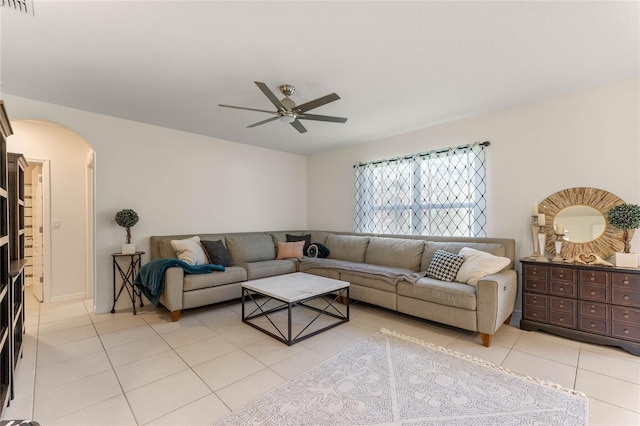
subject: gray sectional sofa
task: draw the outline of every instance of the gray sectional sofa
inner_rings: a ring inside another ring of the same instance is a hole
[[[480,333],[485,347],[490,345],[491,337],[503,323],[508,321],[515,305],[517,289],[517,275],[514,269],[515,243],[513,239],[383,235],[313,231],[283,231],[219,234],[198,234],[201,240],[222,240],[229,253],[232,265],[222,272],[218,271],[205,274],[185,274],[180,267],[169,268],[165,273],[165,287],[159,302],[170,311],[174,321],[178,320],[182,310],[240,298],[242,282],[249,280],[299,271],[349,281],[351,298],[417,317]],[[501,271],[480,279],[475,286],[453,282],[446,282],[424,276],[436,251],[440,249],[457,254],[464,246],[510,259],[509,264]],[[327,259],[276,259],[277,241],[286,241],[286,234],[301,235],[311,234],[311,242],[323,244],[331,250]],[[151,259],[177,257],[170,240],[189,238],[191,235],[151,236],[150,241]]]

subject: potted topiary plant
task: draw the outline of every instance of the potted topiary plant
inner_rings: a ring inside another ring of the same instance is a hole
[[[122,254],[131,254],[135,253],[135,244],[131,244],[131,232],[130,228],[134,226],[139,220],[139,216],[134,210],[130,209],[124,209],[117,212],[115,216],[115,220],[116,224],[126,229],[126,244],[122,244]]]
[[[615,260],[616,266],[625,267],[638,267],[638,257],[636,253],[630,253],[630,240],[632,235],[631,231],[640,227],[640,206],[626,203],[617,206],[613,208],[606,213],[607,219],[610,224],[615,227],[623,230],[623,235],[624,253],[615,253]]]

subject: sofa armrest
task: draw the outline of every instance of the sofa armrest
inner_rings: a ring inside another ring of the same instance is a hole
[[[183,306],[184,273],[183,269],[179,267],[170,267],[165,272],[164,290],[160,296],[160,303],[166,307],[170,312],[181,311]]]
[[[517,271],[510,269],[485,277],[477,282],[477,311],[478,331],[485,334],[493,335],[514,310],[517,292]]]

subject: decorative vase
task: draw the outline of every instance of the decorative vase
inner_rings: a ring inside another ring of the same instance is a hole
[[[546,234],[544,233],[538,233],[537,237],[538,239],[539,251],[538,260],[542,261],[547,259],[544,254],[545,252]]]
[[[635,253],[625,253],[615,252],[615,265],[619,267],[638,268],[638,255]]]
[[[122,251],[121,249],[122,254],[133,254],[136,252],[135,245],[136,244],[122,244]]]

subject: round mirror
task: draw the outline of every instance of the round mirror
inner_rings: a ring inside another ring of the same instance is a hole
[[[606,220],[602,213],[592,207],[584,205],[573,205],[560,210],[553,219],[553,223],[556,233],[560,232],[564,232],[563,240],[577,243],[584,243],[594,241],[602,235],[606,226]]]
[[[617,205],[625,203],[622,199],[611,193],[597,188],[577,187],[558,191],[542,201],[538,207],[539,212],[545,214],[546,224],[543,228],[546,235],[546,252],[555,254],[554,243],[556,239],[555,233],[559,226],[564,227],[565,240],[562,245],[562,258],[571,259],[580,254],[595,254],[605,259],[623,249],[622,236],[623,231],[610,225],[606,220],[604,214]]]

